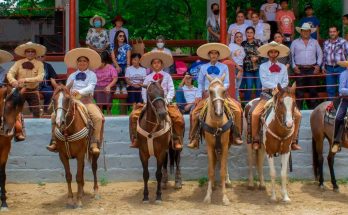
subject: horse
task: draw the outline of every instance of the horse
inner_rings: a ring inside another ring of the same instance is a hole
[[[206,195],[204,199],[204,203],[211,203],[212,188],[215,183],[215,167],[218,159],[220,162],[220,175],[222,190],[222,203],[226,206],[230,204],[230,202],[227,196],[226,183],[230,183],[228,173],[228,168],[227,164],[228,152],[230,145],[230,130],[233,125],[233,117],[227,115],[224,106],[225,101],[227,98],[225,89],[223,83],[225,76],[213,79],[210,75],[206,75],[210,83],[208,90],[209,92],[209,96],[206,101],[206,115],[204,120],[201,116],[200,121],[202,129],[202,134],[207,144],[208,164],[208,186]]]
[[[177,150],[175,150],[171,147],[169,147],[169,150],[167,154],[166,152],[166,156],[163,164],[162,175],[162,182],[161,180],[162,185],[161,185],[163,190],[167,188],[168,178],[168,168],[167,170],[168,165],[168,161],[169,161],[170,173],[173,174],[174,170],[174,164],[176,168],[175,177],[175,189],[181,189],[182,187],[181,166],[180,168],[181,155],[181,151]]]
[[[279,83],[277,87],[278,92],[273,97],[273,103],[262,117],[262,138],[259,138],[262,140],[261,149],[259,149],[257,163],[260,180],[260,188],[264,189],[263,163],[264,159],[263,154],[267,154],[270,171],[271,181],[271,200],[276,202],[275,184],[276,172],[274,162],[274,155],[280,154],[281,158],[281,192],[283,197],[282,202],[291,202],[287,190],[287,169],[290,155],[292,139],[294,132],[294,122],[293,117],[296,106],[296,99],[295,97],[296,85],[295,83],[290,87],[282,88]],[[252,155],[250,155],[252,151],[250,143],[249,146],[249,167],[253,165],[250,163]],[[250,178],[250,172],[253,171],[249,169],[249,187],[253,185],[252,178]]]
[[[161,183],[162,179],[162,170],[171,139],[171,121],[167,112],[166,103],[164,96],[164,91],[159,81],[152,82],[147,86],[142,86],[147,89],[147,103],[144,107],[137,123],[137,133],[139,145],[139,154],[143,169],[143,179],[144,183],[143,202],[145,204],[149,203],[149,197],[148,182],[149,178],[148,161],[151,156],[155,156],[157,163],[156,177],[157,183],[156,199],[155,203],[159,205],[162,201]]]
[[[0,211],[7,211],[8,209],[5,185],[6,181],[6,171],[5,171],[9,153],[11,148],[11,141],[13,137],[14,133],[14,128],[16,120],[16,116],[21,113],[25,102],[23,94],[25,93],[25,88],[20,89],[16,88],[12,88],[10,85],[0,87],[0,178],[1,200],[1,204]]]
[[[312,143],[313,163],[313,167],[314,173],[316,180],[318,180],[320,188],[324,189],[323,164],[324,160],[323,155],[324,140],[327,139],[329,144],[329,149],[332,147],[334,139],[334,116],[327,116],[327,107],[332,103],[328,101],[322,103],[316,107],[313,111],[310,116],[310,121],[312,136]],[[340,187],[337,184],[334,169],[334,161],[335,155],[330,149],[327,157],[331,178],[331,182],[333,186],[333,191],[338,192]],[[348,122],[345,118],[345,126],[342,144],[343,146],[347,145],[348,141]]]
[[[89,161],[92,165],[92,170],[94,178],[94,195],[95,199],[99,199],[97,175],[97,162],[99,155],[92,154],[89,148],[89,126],[86,122],[86,118],[79,109],[84,107],[80,103],[70,95],[71,83],[67,86],[60,84],[58,85],[53,79],[52,84],[54,91],[52,99],[54,113],[54,118],[55,130],[52,129],[56,137],[57,146],[57,150],[59,154],[59,157],[65,169],[65,175],[68,186],[68,198],[66,208],[80,208],[83,206],[82,202],[84,182],[84,176],[85,156],[87,155]],[[77,200],[76,205],[74,204],[73,199],[72,186],[71,188],[72,176],[69,161],[71,159],[77,159],[77,168],[76,181],[78,185]],[[83,113],[87,113],[86,109]]]

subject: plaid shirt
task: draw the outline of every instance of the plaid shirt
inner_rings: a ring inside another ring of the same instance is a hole
[[[323,57],[323,67],[327,66],[325,65],[332,66],[336,66],[338,61],[345,61],[348,56],[348,42],[342,38],[337,38],[333,43],[331,40],[327,40],[324,42]]]
[[[261,60],[260,62],[260,57],[259,59],[256,63],[256,65],[253,65],[253,63],[251,59],[254,56],[258,56],[258,54],[259,54],[257,50],[262,44],[261,40],[255,39],[254,40],[252,43],[246,42],[248,41],[243,41],[242,44],[241,44],[245,51],[246,55],[243,63],[244,71],[256,71],[259,67]]]

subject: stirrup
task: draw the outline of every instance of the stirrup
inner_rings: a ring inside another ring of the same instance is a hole
[[[48,151],[57,153],[58,151],[57,150],[56,141],[52,141],[52,139],[50,143],[47,147],[46,145],[46,148]]]

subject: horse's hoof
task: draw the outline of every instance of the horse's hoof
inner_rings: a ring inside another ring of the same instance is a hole
[[[319,185],[319,189],[323,191],[325,190],[325,186],[323,185]]]
[[[259,190],[261,191],[265,191],[266,190],[266,186],[264,185],[259,185]]]
[[[80,210],[84,207],[81,205],[76,205],[75,209],[78,210]]]
[[[247,189],[252,191],[256,189],[254,188],[256,187],[248,185]]]
[[[211,204],[211,197],[205,197],[204,201],[202,202],[209,204]]]
[[[158,205],[162,204],[162,200],[155,200],[155,204]]]
[[[223,205],[225,206],[229,206],[230,204],[230,202],[228,198],[226,197],[224,197],[223,200]]]
[[[232,188],[232,183],[230,182],[226,182],[225,184],[226,188]]]
[[[276,203],[277,202],[277,198],[275,197],[271,197],[270,200],[271,203]]]
[[[5,212],[9,211],[8,207],[1,207],[0,210],[0,212]]]
[[[161,186],[162,189],[166,190],[167,188],[167,183],[162,183]]]
[[[176,182],[175,185],[175,189],[182,189],[182,183],[180,182]]]
[[[66,204],[66,209],[74,209],[75,207],[75,205],[70,204]]]
[[[143,200],[143,202],[142,200],[143,204],[149,204],[149,200]]]
[[[101,198],[102,197],[98,194],[97,193],[94,197],[95,200],[100,200]]]
[[[289,198],[285,198],[281,201],[286,204],[291,203],[291,199]]]
[[[338,187],[336,187],[332,189],[334,190],[333,191],[337,193],[340,193],[340,191]]]

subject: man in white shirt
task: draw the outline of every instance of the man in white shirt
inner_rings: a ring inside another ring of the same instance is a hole
[[[171,75],[163,71],[163,68],[171,66],[173,64],[173,60],[172,56],[160,51],[153,51],[147,53],[143,55],[140,61],[141,65],[147,68],[151,67],[153,72],[146,77],[143,84],[146,86],[152,82],[157,81],[161,81],[161,85],[164,91],[164,96],[167,103],[168,114],[171,119],[172,123],[173,133],[174,149],[178,150],[182,149],[183,142],[184,128],[184,120],[182,115],[177,106],[173,104],[170,104],[174,98],[175,92],[173,81]],[[138,105],[138,108],[134,108],[130,116],[130,130],[131,148],[137,148],[139,143],[137,141],[137,122],[142,110],[143,105]],[[147,92],[145,88],[142,88],[142,97],[145,104],[147,101]]]
[[[251,120],[252,130],[251,128],[253,147],[254,149],[258,149],[260,146],[259,132],[260,130],[260,117],[264,111],[264,107],[266,103],[272,96],[275,92],[274,91],[279,83],[283,89],[284,88],[287,87],[289,83],[287,68],[284,64],[278,62],[276,58],[287,56],[289,53],[289,48],[281,44],[274,42],[261,46],[258,50],[260,57],[270,58],[268,59],[270,60],[260,65],[260,76],[262,87],[262,93],[259,102],[253,110],[251,114]],[[297,138],[299,126],[301,118],[301,114],[297,108],[295,108],[294,119],[295,117],[295,129],[292,147],[293,150],[297,150],[301,149],[297,143]]]

